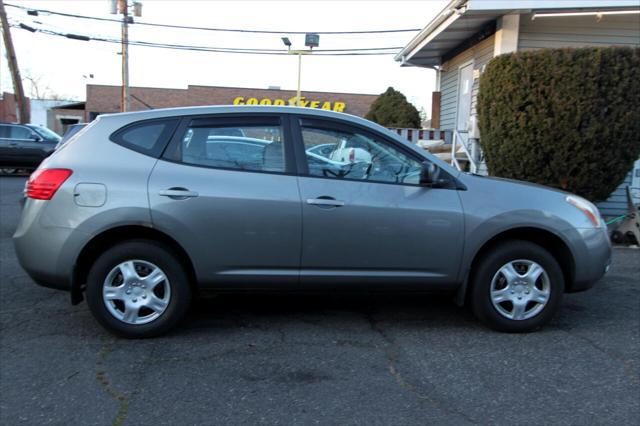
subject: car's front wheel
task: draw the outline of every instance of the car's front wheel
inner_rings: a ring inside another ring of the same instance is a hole
[[[118,244],[105,251],[96,261],[90,270],[88,277],[86,294],[89,307],[96,319],[108,330],[123,337],[134,338],[153,337],[167,332],[184,316],[190,303],[191,293],[187,275],[182,265],[165,246],[152,241],[138,240]]]
[[[481,258],[479,264],[471,278],[472,287],[470,295],[472,308],[477,317],[488,326],[499,331],[514,332],[523,332],[535,330],[549,321],[559,308],[564,290],[564,280],[562,271],[556,259],[546,250],[538,245],[525,241],[514,240],[503,243],[495,247]]]

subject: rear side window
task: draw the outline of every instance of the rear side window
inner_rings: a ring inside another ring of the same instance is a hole
[[[269,120],[263,122],[255,121],[248,123],[226,123],[218,121],[212,122],[193,120],[185,130],[170,156],[172,160],[192,165],[216,168],[266,172],[285,173],[285,166],[282,126]]]
[[[32,132],[28,129],[20,126],[6,125],[2,125],[4,126],[0,126],[0,138],[17,139],[29,139],[34,136]]]
[[[174,132],[179,120],[177,119],[165,119],[161,120],[153,120],[140,122],[129,125],[117,131],[111,136],[111,140],[120,145],[138,152],[155,157],[159,157]]]

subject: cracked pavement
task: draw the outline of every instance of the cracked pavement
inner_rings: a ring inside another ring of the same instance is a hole
[[[356,425],[491,424],[639,424],[640,412],[640,250],[615,249],[612,270],[592,291],[565,296],[561,313],[541,332],[519,335],[499,334],[483,328],[467,310],[455,307],[448,298],[428,296],[326,295],[302,296],[226,295],[197,301],[183,325],[168,336],[144,341],[121,340],[108,334],[92,318],[85,303],[71,307],[68,294],[36,286],[17,264],[10,238],[16,226],[20,209],[18,202],[25,177],[0,177],[0,424],[156,425],[241,424],[352,424]]]

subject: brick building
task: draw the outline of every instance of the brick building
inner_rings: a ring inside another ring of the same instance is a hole
[[[67,127],[74,124],[85,122],[85,110],[86,102],[74,102],[61,105],[52,108],[47,111],[47,127],[59,134],[62,135],[66,132]]]
[[[253,104],[260,105],[289,105],[295,102],[296,91],[288,90],[206,86],[190,85],[185,89],[177,89],[142,87],[130,87],[131,111],[173,107],[209,105]],[[364,116],[378,95],[302,91],[302,105],[309,107],[339,111],[359,116]],[[87,93],[84,111],[84,120],[89,121],[95,118],[98,114],[120,112],[121,86],[95,85],[87,85]]]
[[[17,122],[16,105],[16,101],[14,93],[1,92],[0,95],[0,122]],[[27,104],[27,109],[30,110],[30,102],[29,98],[26,98]]]

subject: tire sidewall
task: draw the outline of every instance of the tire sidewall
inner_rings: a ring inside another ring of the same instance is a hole
[[[564,289],[564,279],[562,271],[557,261],[547,250],[535,244],[525,241],[511,241],[497,246],[483,257],[472,278],[473,286],[471,294],[473,311],[480,320],[492,328],[500,331],[513,332],[524,332],[536,330],[551,320],[560,306]],[[500,268],[509,262],[520,259],[530,260],[539,264],[548,275],[550,283],[550,297],[543,310],[534,317],[524,320],[511,320],[500,314],[493,305],[490,295],[491,282]]]
[[[155,242],[135,240],[118,244],[105,251],[92,266],[88,275],[86,293],[88,306],[100,324],[110,331],[122,337],[133,338],[153,337],[166,332],[174,326],[185,314],[191,298],[191,293],[188,281],[188,277],[179,261],[173,256],[168,248]],[[171,292],[170,300],[166,309],[159,317],[148,323],[139,325],[127,324],[117,319],[110,313],[105,304],[102,295],[105,278],[114,267],[125,261],[134,259],[150,262],[162,269],[168,279]]]

